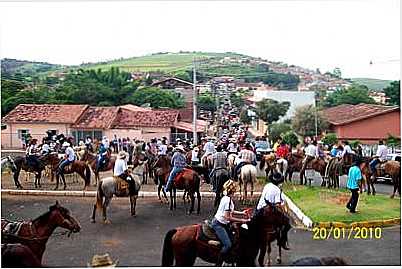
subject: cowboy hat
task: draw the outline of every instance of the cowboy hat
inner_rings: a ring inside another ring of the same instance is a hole
[[[175,147],[175,150],[179,150],[183,152],[185,151],[183,146],[181,145],[179,145]]]
[[[196,145],[193,149],[193,150],[198,151],[199,149]]]
[[[88,267],[116,267],[118,260],[117,260],[113,262],[113,261],[108,253],[107,253],[103,255],[94,255],[90,264],[88,262]]]
[[[71,145],[67,142],[64,142],[62,145],[62,147],[67,147]]]
[[[120,159],[126,158],[127,157],[127,153],[125,151],[121,151],[119,152],[117,157]]]
[[[280,173],[274,173],[271,178],[272,183],[277,184],[278,184],[282,183],[284,179],[283,178],[282,174]]]
[[[226,195],[230,192],[234,193],[235,191],[236,193],[236,189],[237,187],[236,182],[232,180],[229,180],[224,183],[223,188],[224,195]]]

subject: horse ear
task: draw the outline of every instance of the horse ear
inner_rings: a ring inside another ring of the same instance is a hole
[[[58,206],[59,206],[59,203],[57,199],[55,205]]]

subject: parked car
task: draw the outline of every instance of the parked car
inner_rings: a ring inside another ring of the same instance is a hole
[[[259,161],[261,160],[261,156],[268,154],[272,152],[272,150],[268,142],[266,141],[256,141],[255,143],[256,157],[257,161]]]

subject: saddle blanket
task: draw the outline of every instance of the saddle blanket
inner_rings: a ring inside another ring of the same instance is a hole
[[[123,192],[128,191],[129,187],[129,183],[119,177],[115,176],[113,176],[114,179],[116,183],[117,187],[117,191],[119,192]]]
[[[2,229],[2,234],[7,235],[18,235],[23,224],[23,222],[10,222],[7,220],[3,219],[0,221],[4,222],[8,222]]]

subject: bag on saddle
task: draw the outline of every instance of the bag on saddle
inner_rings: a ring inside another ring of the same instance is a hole
[[[119,192],[124,192],[129,190],[129,183],[123,179],[117,176],[113,176],[114,179],[116,183],[118,193]]]
[[[186,174],[194,172],[191,169],[185,168],[183,170],[176,175],[173,181],[176,186],[180,186],[184,184],[185,178],[183,176]]]

